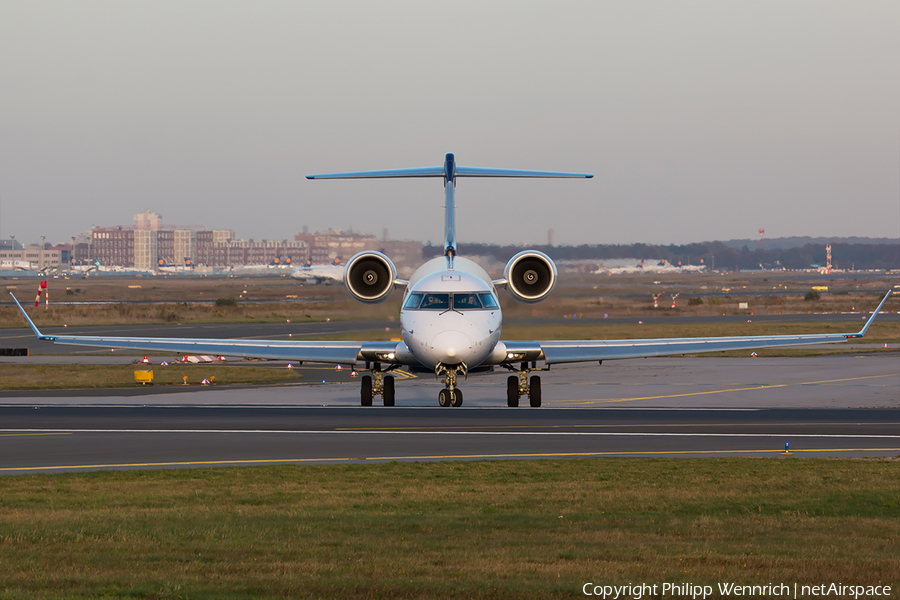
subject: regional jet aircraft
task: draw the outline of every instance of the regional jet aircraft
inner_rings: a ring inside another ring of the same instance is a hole
[[[514,341],[501,339],[502,318],[497,290],[504,289],[519,302],[536,303],[548,297],[558,282],[556,266],[547,255],[531,249],[512,256],[501,279],[494,280],[474,262],[457,255],[454,193],[457,180],[466,177],[592,178],[591,174],[477,168],[457,165],[453,154],[447,154],[443,165],[421,168],[312,175],[308,179],[396,178],[423,177],[443,178],[445,190],[444,255],[424,263],[408,281],[399,279],[393,262],[381,252],[362,251],[346,264],[343,280],[350,295],[364,304],[385,301],[397,287],[404,290],[400,313],[402,341],[370,342],[216,339],[176,339],[42,334],[19,305],[37,338],[64,344],[176,352],[180,354],[218,354],[357,366],[372,373],[361,378],[361,405],[370,406],[377,395],[387,407],[395,404],[394,370],[405,368],[411,371],[434,373],[444,384],[438,396],[440,406],[461,406],[464,396],[458,385],[460,376],[501,366],[511,372],[507,384],[507,405],[518,406],[520,398],[527,397],[534,408],[542,404],[541,377],[528,374],[562,364],[642,357],[839,342],[863,337],[890,294],[890,290],[858,333],[663,339],[552,341]]]
[[[292,278],[316,285],[321,284],[337,282],[342,282],[344,275],[344,266],[337,262],[330,265],[312,265],[309,261],[304,265],[296,268],[291,274]]]

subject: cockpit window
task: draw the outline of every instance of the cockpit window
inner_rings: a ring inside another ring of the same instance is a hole
[[[449,309],[449,294],[443,293],[429,293],[424,295],[424,299],[421,305],[421,309],[444,310]]]
[[[405,309],[417,309],[423,297],[423,294],[419,293],[411,293],[404,306]]]
[[[404,309],[417,310],[450,310],[452,305],[452,310],[480,310],[485,309],[492,310],[500,308],[491,293],[473,292],[456,292],[454,293],[411,293],[404,304]]]
[[[498,304],[490,293],[480,293],[479,297],[485,309],[495,309],[499,308]]]
[[[481,304],[476,293],[455,293],[453,296],[453,307],[458,310],[467,309],[481,309]]]

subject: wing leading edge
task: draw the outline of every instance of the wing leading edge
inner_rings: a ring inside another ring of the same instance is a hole
[[[521,354],[525,361],[542,360],[549,364],[555,364],[700,353],[723,351],[845,342],[850,339],[857,339],[863,337],[891,293],[889,290],[860,331],[853,333],[751,336],[699,338],[671,338],[616,340],[544,341],[504,341],[508,356],[516,356],[511,362],[516,362]]]
[[[16,298],[11,295],[34,333],[40,340],[51,341],[58,344],[123,349],[135,349],[186,354],[210,354],[326,363],[331,364],[353,364],[359,362],[379,360],[381,356],[396,353],[398,342],[368,342],[263,340],[181,338],[116,337],[106,336],[54,335],[43,334],[32,321]]]

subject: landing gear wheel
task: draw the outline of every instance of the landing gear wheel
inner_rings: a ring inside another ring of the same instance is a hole
[[[385,376],[383,380],[383,390],[382,394],[384,406],[389,407],[393,407],[395,404],[395,397],[394,376]]]
[[[451,392],[451,405],[454,407],[460,407],[463,403],[463,395],[460,389],[456,389]]]
[[[442,407],[447,407],[451,406],[451,402],[450,393],[448,389],[442,389],[439,394],[439,405]]]
[[[518,382],[519,378],[513,375],[508,377],[507,392],[508,407],[518,407],[519,403]]]
[[[533,376],[530,380],[530,391],[529,396],[531,407],[541,407],[541,380],[539,376]]]
[[[372,377],[367,375],[362,377],[361,382],[361,406],[372,406],[373,392]]]

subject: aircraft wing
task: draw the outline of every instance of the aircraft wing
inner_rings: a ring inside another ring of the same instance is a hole
[[[849,333],[719,337],[703,338],[668,338],[646,339],[551,341],[504,341],[508,362],[524,362],[540,360],[549,365],[556,364],[648,357],[776,347],[783,347],[842,342],[863,337],[891,293],[889,291],[859,332]]]
[[[11,295],[38,339],[66,345],[89,346],[107,348],[168,352],[179,354],[201,354],[237,356],[348,365],[368,361],[394,362],[394,356],[398,342],[311,341],[226,339],[126,337],[65,335],[48,335],[41,333],[12,293]]]

